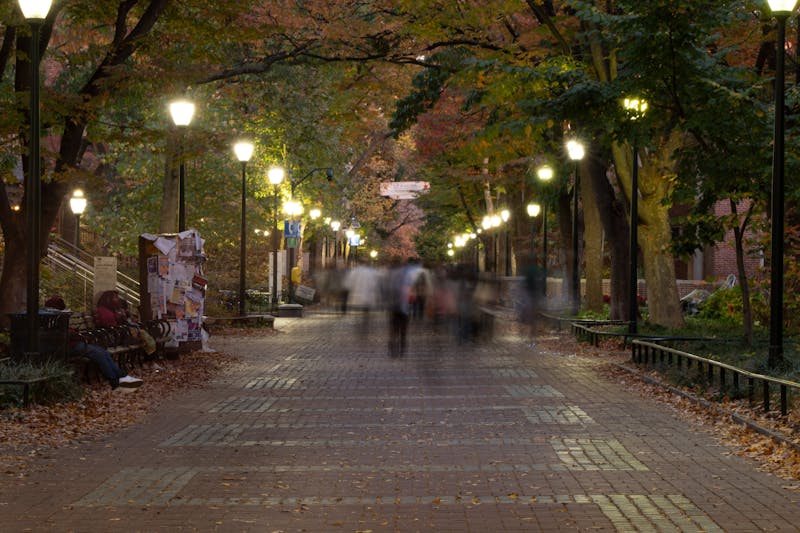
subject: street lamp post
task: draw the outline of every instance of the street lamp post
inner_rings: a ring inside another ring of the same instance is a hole
[[[297,180],[294,179],[293,172],[291,169],[289,170],[290,188],[291,194],[290,198],[293,203],[294,201],[296,187],[306,181],[314,173],[321,170],[325,170],[327,182],[332,182],[334,177],[333,170],[331,167],[320,167],[312,169],[301,178]],[[289,293],[290,303],[294,303],[293,300],[294,295],[293,290],[293,286],[292,271],[294,267],[294,246],[289,246]]]
[[[535,221],[536,217],[540,214],[541,210],[540,204],[536,203],[529,203],[526,207],[527,213],[531,220],[531,238],[530,259],[531,265],[535,265],[535,242],[536,226]]]
[[[583,158],[585,154],[584,148],[582,144],[574,140],[570,140],[567,144],[568,155],[571,160],[575,162],[575,177],[573,189],[572,240],[572,313],[577,315],[580,305],[580,292],[579,259],[578,261],[579,249],[578,232],[579,228],[578,205],[580,175],[579,170],[579,163]]]
[[[345,232],[346,241],[346,245],[348,252],[345,258],[345,264],[351,264],[352,258],[352,249],[351,242],[355,234],[355,230],[349,227]]]
[[[546,201],[542,203],[542,215],[543,223],[542,227],[543,231],[543,242],[542,273],[544,282],[543,285],[543,295],[546,296],[547,288],[548,253],[548,245],[547,212],[547,204]],[[537,176],[539,180],[547,182],[553,178],[554,172],[550,166],[545,165],[537,169]]]
[[[358,251],[361,244],[361,236],[359,232],[355,232],[353,236],[351,241],[351,245],[353,245],[354,249],[354,267],[359,265]]]
[[[282,168],[275,167],[268,170],[268,180],[273,186],[273,212],[272,245],[273,256],[272,273],[272,308],[273,312],[277,310],[278,304],[278,278],[277,274],[278,268],[278,251],[280,240],[280,233],[277,228],[278,194],[278,188],[284,177],[284,172]]]
[[[318,242],[317,243],[318,237],[316,230],[316,225],[314,222],[323,214],[319,208],[312,208],[309,212],[309,219],[315,224],[313,228],[314,232],[311,244],[309,267],[309,271],[312,276],[315,274],[317,264]],[[319,252],[321,257],[324,250],[320,249]]]
[[[241,164],[241,214],[240,237],[240,261],[239,284],[239,316],[246,316],[246,166],[253,153],[254,147],[252,143],[245,141],[239,141],[234,146],[234,151]]]
[[[486,231],[492,230],[493,228],[497,228],[502,224],[502,219],[500,215],[491,214],[483,217],[482,224],[482,228]],[[497,264],[498,254],[497,250],[498,246],[497,239],[497,232],[495,229],[488,238],[491,239],[492,251],[492,265],[491,272],[496,275],[497,273]],[[488,264],[487,269],[488,271]]]
[[[338,267],[337,263],[339,243],[338,238],[338,233],[341,226],[341,222],[337,220],[332,220],[329,225],[334,233],[334,247],[333,260],[334,268]]]
[[[294,303],[294,251],[297,246],[299,237],[299,228],[296,234],[294,227],[295,218],[302,215],[303,209],[301,203],[292,199],[284,204],[284,212],[288,215],[291,222],[290,227],[291,236],[288,236],[289,241],[286,245],[289,255],[289,266],[288,291],[289,303]]]
[[[638,325],[638,271],[637,267],[638,259],[638,145],[638,136],[634,132],[633,139],[633,158],[631,180],[630,228],[630,241],[629,245],[630,257],[629,315],[629,333],[636,334]],[[631,119],[635,121],[643,116],[649,106],[645,100],[634,98],[626,98],[623,102],[623,106],[628,113]]]
[[[82,190],[80,189],[75,189],[71,198],[70,199],[70,208],[75,217],[75,227],[74,242],[75,254],[77,255],[80,249],[80,218],[87,206],[87,200]]]
[[[39,348],[38,335],[39,287],[40,283],[39,270],[41,243],[41,179],[40,156],[40,73],[39,69],[40,55],[40,40],[41,28],[49,12],[51,3],[49,0],[19,0],[19,6],[31,29],[30,52],[31,79],[30,96],[29,172],[25,181],[26,213],[26,223],[28,235],[27,257],[26,312],[27,351],[31,354],[37,353]]]
[[[507,209],[503,209],[500,214],[501,219],[504,225],[505,243],[505,249],[504,253],[505,257],[505,276],[511,276],[510,238],[510,232],[508,224],[507,224],[510,217],[510,211]]]
[[[181,132],[181,137],[179,151],[179,200],[178,223],[178,231],[183,232],[186,228],[185,184],[185,165],[183,145],[183,138],[185,130],[191,122],[195,109],[195,105],[190,101],[181,98],[170,103],[169,108],[174,124],[178,127]]]
[[[770,290],[770,324],[768,364],[772,369],[778,366],[783,362],[783,269],[784,251],[783,247],[784,233],[784,92],[785,33],[786,20],[795,7],[796,0],[768,0],[769,5],[777,21],[778,34],[776,56],[774,139],[771,214],[771,267]]]

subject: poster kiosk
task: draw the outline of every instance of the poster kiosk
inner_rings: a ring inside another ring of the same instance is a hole
[[[202,324],[206,286],[205,265],[206,257],[203,251],[204,241],[196,229],[190,229],[177,234],[144,234],[139,237],[140,291],[141,317],[143,321],[154,319],[167,319],[171,327],[170,339],[165,348],[182,352],[202,349]]]

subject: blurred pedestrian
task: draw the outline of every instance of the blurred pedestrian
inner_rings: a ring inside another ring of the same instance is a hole
[[[456,301],[457,284],[454,279],[450,279],[448,270],[440,265],[435,271],[433,286],[433,293],[432,316],[434,327],[438,328],[444,325],[447,329],[451,325],[456,315],[456,310],[457,306]]]
[[[473,338],[475,333],[475,303],[474,296],[477,284],[476,271],[467,265],[462,264],[457,267],[455,274],[456,290],[457,329],[456,334],[458,343],[470,342]]]
[[[366,334],[368,330],[370,312],[377,307],[380,285],[380,276],[378,271],[372,267],[364,264],[360,264],[348,271],[343,284],[347,292],[347,308],[362,313],[362,319],[359,333]]]
[[[389,319],[389,356],[398,357],[404,355],[407,349],[407,334],[411,304],[410,300],[412,284],[415,280],[413,276],[415,269],[406,264],[396,263],[388,273],[386,283],[386,291]]]
[[[523,308],[523,318],[528,330],[528,342],[532,347],[534,344],[534,340],[540,329],[541,320],[540,314],[543,302],[544,286],[544,272],[537,264],[533,263],[526,268],[524,280],[525,294],[525,300]]]
[[[415,319],[421,319],[425,317],[428,301],[433,292],[433,283],[429,271],[416,261],[412,261],[408,263],[407,271],[410,278],[409,282],[411,286],[409,299],[411,306],[411,316]]]

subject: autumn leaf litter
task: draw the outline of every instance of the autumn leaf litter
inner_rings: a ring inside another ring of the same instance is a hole
[[[238,364],[237,357],[218,352],[198,352],[185,353],[175,360],[160,360],[130,369],[132,374],[145,380],[143,386],[130,392],[120,390],[114,391],[104,381],[90,384],[81,399],[49,406],[39,405],[0,411],[0,469],[6,476],[24,477],[37,458],[43,456],[50,450],[97,439],[139,422],[159,405],[175,394],[193,388],[200,387],[216,376],[225,368]]]

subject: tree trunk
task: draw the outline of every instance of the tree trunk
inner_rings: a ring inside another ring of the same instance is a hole
[[[639,202],[639,244],[643,254],[647,287],[647,302],[650,321],[655,324],[671,328],[678,328],[684,326],[684,321],[678,294],[674,260],[670,247],[672,236],[669,213],[669,206],[663,201],[669,197],[675,164],[674,153],[683,143],[684,133],[676,129],[660,145],[658,151],[645,160],[639,174],[640,195]],[[626,189],[630,190],[630,179]]]
[[[669,198],[675,173],[675,152],[682,146],[686,135],[682,130],[674,129],[668,136],[660,139],[655,152],[640,151],[640,156],[638,214],[639,237],[638,242],[643,258],[647,292],[647,303],[650,322],[667,328],[678,328],[684,325],[677,287],[674,258],[670,246],[672,239],[669,211],[665,199]],[[615,143],[611,146],[619,181],[629,202],[631,197],[631,173],[633,157],[630,147]]]
[[[750,295],[749,282],[745,268],[744,259],[744,251],[743,240],[747,226],[749,216],[745,216],[740,227],[738,224],[734,226],[734,236],[737,268],[741,290],[744,334],[744,340],[747,346],[752,346],[753,342],[753,319]],[[730,204],[732,214],[737,214],[737,208],[735,200],[731,199]],[[752,207],[752,203],[748,209],[748,214]]]
[[[593,192],[593,179],[589,174],[600,169],[591,151],[582,164],[581,173],[584,177],[581,181],[582,210],[584,221],[584,253],[586,284],[585,304],[587,309],[596,312],[602,312],[603,308],[603,232],[597,199]]]
[[[4,224],[4,242],[5,246],[2,273],[0,277],[0,320],[4,327],[9,325],[8,313],[17,312],[26,312],[26,283],[27,275],[26,268],[27,240],[18,232],[8,232],[8,224]],[[24,215],[19,214],[20,222],[14,225],[18,228],[24,228]]]
[[[670,328],[681,328],[684,324],[682,312],[679,301],[673,256],[669,248],[671,233],[666,213],[663,213],[663,217],[640,227],[640,246],[643,252],[647,293],[647,303],[649,315],[649,322]]]
[[[629,233],[629,226],[622,201],[617,197],[614,189],[607,176],[607,168],[604,163],[608,160],[608,154],[602,157],[598,156],[590,158],[590,166],[586,173],[591,186],[590,194],[597,206],[599,217],[610,251],[610,320],[628,320],[629,306],[629,266],[630,262]]]

